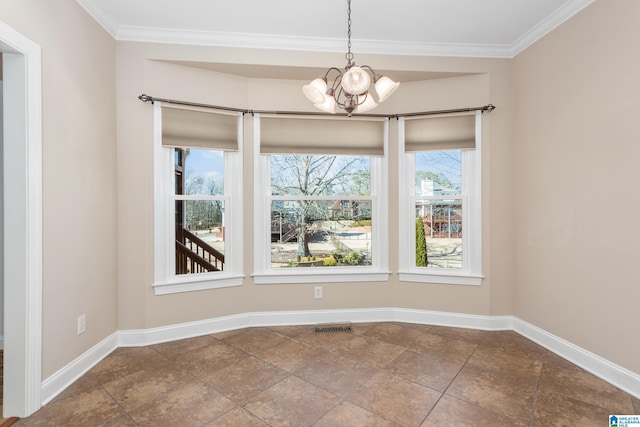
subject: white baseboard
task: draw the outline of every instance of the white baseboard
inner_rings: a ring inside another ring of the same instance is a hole
[[[544,347],[565,359],[593,374],[637,398],[640,398],[640,375],[613,363],[591,352],[520,319],[514,317],[514,325],[513,330]]]
[[[3,350],[4,350],[4,336],[0,336],[0,349]]]
[[[258,312],[241,314],[142,330],[118,331],[118,345],[123,347],[148,345],[177,340],[206,334],[210,334],[249,327],[296,325],[311,325],[320,323],[343,322],[348,321],[354,323],[395,321],[400,322],[459,327],[486,330],[513,330],[513,318],[509,316],[486,316],[396,308],[369,308],[363,309],[291,311],[283,312]]]
[[[290,311],[282,312],[262,312],[246,313],[149,329],[127,330],[118,331],[98,344],[42,383],[43,406],[118,347],[128,347],[143,346],[221,332],[251,327],[283,326],[290,325],[311,325],[320,323],[343,322],[361,323],[370,322],[387,322],[391,321],[409,323],[457,327],[484,330],[513,330],[575,364],[640,399],[640,376],[543,330],[512,316],[489,316],[398,308],[369,308],[363,309]]]
[[[68,387],[118,347],[117,333],[114,333],[87,351],[70,363],[42,382],[41,389],[41,393],[42,405],[45,405]]]

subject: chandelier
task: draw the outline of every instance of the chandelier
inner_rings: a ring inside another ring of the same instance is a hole
[[[345,56],[347,63],[343,71],[335,67],[329,68],[322,77],[316,78],[307,85],[303,86],[303,92],[316,108],[329,113],[336,114],[336,106],[346,111],[349,117],[354,113],[363,113],[372,109],[384,101],[396,90],[400,83],[394,81],[389,78],[377,73],[369,65],[357,66],[354,61],[354,55],[351,51],[351,0],[348,0],[347,24],[348,28],[347,36],[348,40],[347,46],[348,50]],[[328,86],[328,75],[333,72],[338,73],[332,84]],[[371,80],[378,98],[378,104],[373,98],[370,92]]]

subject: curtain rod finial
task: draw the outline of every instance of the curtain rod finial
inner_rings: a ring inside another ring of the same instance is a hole
[[[143,94],[138,97],[142,102],[152,102],[153,104],[153,97],[149,96],[145,94]]]

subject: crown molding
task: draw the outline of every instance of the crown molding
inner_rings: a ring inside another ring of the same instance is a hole
[[[94,0],[76,0],[77,3],[116,40],[118,40],[117,35],[120,26],[118,24],[115,19]]]
[[[575,15],[588,6],[595,2],[595,0],[569,0],[557,10],[520,37],[511,45],[510,52],[510,57],[513,58],[554,30]]]
[[[119,25],[114,18],[94,0],[75,0],[117,41],[229,47],[286,50],[328,52],[344,52],[346,41],[342,39],[225,32],[184,30]],[[552,31],[596,0],[570,0],[511,44],[438,43],[426,43],[402,41],[354,40],[358,52],[375,54],[421,56],[436,56],[511,59]]]

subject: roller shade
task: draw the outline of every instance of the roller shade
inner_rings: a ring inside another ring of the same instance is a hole
[[[303,116],[263,115],[260,118],[260,152],[264,154],[308,154],[377,155],[384,156],[385,124],[386,119],[370,118],[335,118]]]
[[[425,116],[414,118],[405,118],[404,126],[405,128],[405,151],[412,152],[434,150],[452,150],[457,149],[462,150],[475,149],[476,145],[475,134],[475,113],[461,115]]]
[[[215,149],[229,151],[238,151],[238,132],[239,122],[238,113],[233,113],[207,109],[175,107],[162,105],[162,146],[171,147]]]

